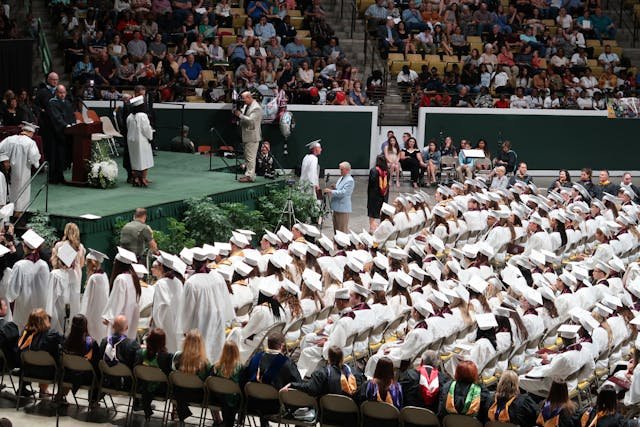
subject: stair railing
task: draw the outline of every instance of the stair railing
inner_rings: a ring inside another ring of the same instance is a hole
[[[44,189],[45,195],[45,204],[44,211],[47,212],[48,208],[49,187],[48,170],[49,163],[45,160],[38,168],[28,181],[22,188],[14,200],[19,200],[24,193],[31,185],[37,176],[43,173],[45,178],[45,181],[37,190],[34,197],[32,197],[30,201],[23,211],[21,211],[19,215],[12,224],[15,226],[38,198]]]

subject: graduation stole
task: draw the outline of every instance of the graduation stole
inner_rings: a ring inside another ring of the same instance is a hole
[[[34,263],[36,263],[39,259],[40,261],[40,255],[38,251],[36,250],[25,256],[25,260],[26,259]]]
[[[85,359],[90,360],[92,359],[93,353],[93,347],[92,349],[93,339],[89,336],[88,335],[85,339],[85,346],[86,352],[84,356]]]
[[[555,409],[551,409],[550,402],[547,401],[546,400],[536,421],[536,425],[543,427],[557,427],[559,424],[559,416],[563,408],[562,406]]]
[[[444,307],[438,310],[436,310],[435,315],[436,316],[444,318],[444,314],[453,314],[448,306],[444,306]]]
[[[380,393],[380,388],[373,380],[368,383],[366,395],[369,400],[375,399],[375,401],[384,402],[394,406],[399,407],[401,403],[401,389],[393,384],[388,388],[386,395],[383,400]]]
[[[376,166],[376,167],[378,174],[378,184],[379,192],[381,196],[385,196],[388,192],[388,175],[387,171],[380,168],[380,167]]]
[[[352,373],[350,368],[348,365],[344,364],[341,369],[339,367],[341,373],[340,378],[340,385],[343,392],[349,396],[351,396],[355,393],[357,389],[357,385],[355,377]],[[329,378],[331,375],[331,366],[327,366],[327,374]]]
[[[446,409],[449,414],[456,414],[474,416],[478,414],[480,407],[481,387],[476,384],[471,384],[470,388],[465,398],[464,405],[462,411],[458,412],[455,406],[454,396],[455,392],[456,381],[453,381],[449,389],[446,400]]]
[[[528,308],[523,314],[523,316],[529,314],[538,316],[537,315],[539,314],[535,308]]]
[[[499,405],[496,397],[492,405],[489,410],[488,417],[490,421],[497,421],[505,423],[510,423],[509,410],[510,405],[515,401],[516,395],[510,399],[503,405]]]
[[[18,344],[18,348],[21,350],[25,350],[23,349],[29,348],[32,343],[35,333],[29,333],[29,332],[25,330],[20,338]]]

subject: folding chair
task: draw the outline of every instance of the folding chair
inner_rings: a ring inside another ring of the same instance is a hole
[[[285,322],[278,322],[269,328],[265,333],[261,339],[258,345],[247,360],[251,360],[252,357],[257,353],[264,350],[264,343],[268,336],[274,332],[282,332],[285,326]]]
[[[352,349],[352,356],[354,361],[358,361],[362,359],[368,358],[369,354],[369,338],[373,329],[374,328],[367,328],[367,329],[356,335]],[[356,346],[364,348],[360,352],[356,351]]]
[[[375,424],[377,422],[383,421],[386,427],[395,423],[398,427],[400,424],[400,411],[394,406],[385,402],[371,401],[366,401],[361,404],[360,408],[363,426],[369,425],[369,423]]]
[[[352,398],[336,394],[328,394],[320,397],[320,412],[319,421],[321,427],[328,426],[332,426],[336,424],[336,420],[340,420],[342,425],[347,424],[345,421],[354,421],[349,425],[360,426],[360,412],[358,406]]]
[[[169,380],[165,373],[160,368],[142,365],[138,365],[134,367],[135,386],[134,391],[136,398],[141,398],[142,394],[140,391],[140,386],[146,384],[153,383],[161,385],[164,385],[164,394],[154,393],[153,400],[164,402],[164,405],[162,417],[162,423],[165,424],[165,418],[168,418],[168,413],[167,409],[169,400],[169,390],[170,392]]]
[[[115,138],[123,138],[123,135],[119,132],[118,132],[108,116],[101,116],[100,120],[103,126],[103,134],[106,135],[109,145],[109,149],[112,156],[117,157],[119,154],[115,140]]]
[[[502,422],[496,421],[490,421],[486,423],[485,423],[484,427],[519,427],[515,424]]]
[[[11,374],[11,370],[7,359],[3,351],[0,348],[0,376],[1,374],[0,383],[0,389],[4,388],[4,378],[6,374],[10,378],[11,386],[15,393],[17,394],[15,385]]]
[[[128,425],[129,415],[132,408],[132,400],[134,396],[135,384],[135,378],[129,367],[122,363],[119,363],[111,367],[107,365],[104,360],[100,360],[99,364],[99,368],[101,375],[98,396],[107,395],[110,397],[114,411],[117,413],[117,408],[113,399],[113,396],[124,396],[128,398],[127,409],[125,421],[125,425]],[[111,387],[105,387],[105,382],[106,376],[115,379],[121,379],[120,384],[126,384],[127,381],[131,381],[128,389],[119,389]]]
[[[300,329],[304,321],[304,318],[299,318],[284,328],[283,333],[285,336],[290,333],[296,333],[296,332],[300,333]],[[289,355],[293,354],[293,353],[298,347],[300,343],[302,338],[301,333],[296,340],[288,341],[287,340],[286,345],[287,351]]]
[[[242,305],[244,306],[239,307],[235,310],[236,316],[237,317],[241,317],[247,315],[250,311],[254,303],[250,302],[249,303]]]
[[[179,371],[173,371],[169,376],[170,390],[169,397],[172,401],[176,402],[176,391],[180,391],[180,389],[187,391],[198,391],[202,392],[202,399],[198,401],[197,399],[190,399],[188,403],[191,406],[195,405],[201,408],[200,415],[198,418],[198,425],[200,426],[203,422],[204,414],[207,407],[207,395],[204,383],[197,375],[184,373]]]
[[[387,327],[388,323],[387,321],[384,321],[372,329],[369,340],[369,353],[371,354],[375,353],[379,349],[382,344],[383,340],[383,334]],[[372,339],[377,338],[375,337],[379,337],[378,341],[372,343]]]
[[[279,393],[279,397],[282,414],[278,422],[279,424],[303,426],[315,426],[317,422],[318,406],[315,398],[299,390],[289,389],[291,390],[281,390]],[[306,408],[313,410],[315,415],[313,419],[308,421],[298,419],[293,417],[294,411],[301,408]]]
[[[244,404],[244,396],[238,383],[226,378],[212,376],[208,378],[205,383],[208,393],[208,405],[211,410],[223,411],[223,405],[222,401],[233,395],[238,398],[238,415],[236,425],[241,426],[241,422],[244,418],[243,412]],[[204,424],[206,421],[206,416],[203,422]]]
[[[56,385],[58,382],[59,371],[56,363],[52,356],[47,351],[34,351],[28,350],[21,354],[22,367],[20,373],[18,392],[19,393],[24,389],[26,383],[37,382],[41,384],[49,384],[53,385],[52,395],[56,394]],[[30,370],[39,368],[47,368],[51,369],[51,375],[40,375]],[[20,399],[19,394],[16,400],[16,409],[19,409]],[[34,400],[36,403],[39,397],[34,393]]]
[[[253,382],[250,382],[245,385],[245,400],[243,413],[247,416],[253,416],[267,419],[272,422],[279,423],[280,414],[279,413],[280,409],[279,392],[271,385]]]
[[[442,427],[483,427],[482,423],[470,416],[453,414],[451,415],[447,415],[443,420]]]
[[[73,388],[73,383],[69,382],[66,373],[87,374],[91,374],[91,382],[89,385],[83,384],[79,385],[79,389],[83,389],[89,391],[89,399],[91,396],[91,392],[97,387],[97,376],[89,360],[81,356],[68,354],[64,353],[62,357],[62,372],[60,386],[71,389]],[[79,406],[76,394],[72,389],[72,395],[74,399],[77,408]],[[89,407],[89,412],[91,412],[92,406],[91,404]]]
[[[442,184],[446,175],[446,182],[454,180],[456,176],[456,172],[457,160],[454,156],[442,156],[440,164],[440,184]]]
[[[431,411],[427,409],[413,406],[408,406],[401,409],[400,416],[403,427],[439,427],[440,423],[438,417]]]

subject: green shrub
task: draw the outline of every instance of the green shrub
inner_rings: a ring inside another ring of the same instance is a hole
[[[258,199],[258,210],[261,211],[267,224],[267,229],[274,230],[278,225],[282,216],[281,214],[290,195],[293,204],[296,220],[311,224],[316,224],[320,215],[320,207],[315,196],[310,192],[308,183],[298,183],[291,187],[278,185],[273,187],[268,194]],[[294,224],[286,224],[288,218],[282,218],[284,224],[290,227]]]
[[[56,229],[50,225],[49,219],[49,215],[45,213],[39,212],[35,212],[30,218],[26,226],[34,231],[42,237],[45,241],[48,246],[52,247],[59,239]]]
[[[159,249],[173,254],[177,254],[185,247],[191,248],[195,246],[195,240],[190,236],[185,223],[177,220],[176,218],[167,218],[167,231],[166,233],[162,231],[154,230],[154,237]]]

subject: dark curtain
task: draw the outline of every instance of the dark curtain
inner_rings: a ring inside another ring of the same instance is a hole
[[[7,40],[0,40],[0,97],[8,88],[16,91],[23,88],[30,90],[32,85],[33,47],[34,40],[30,39],[9,39]]]

